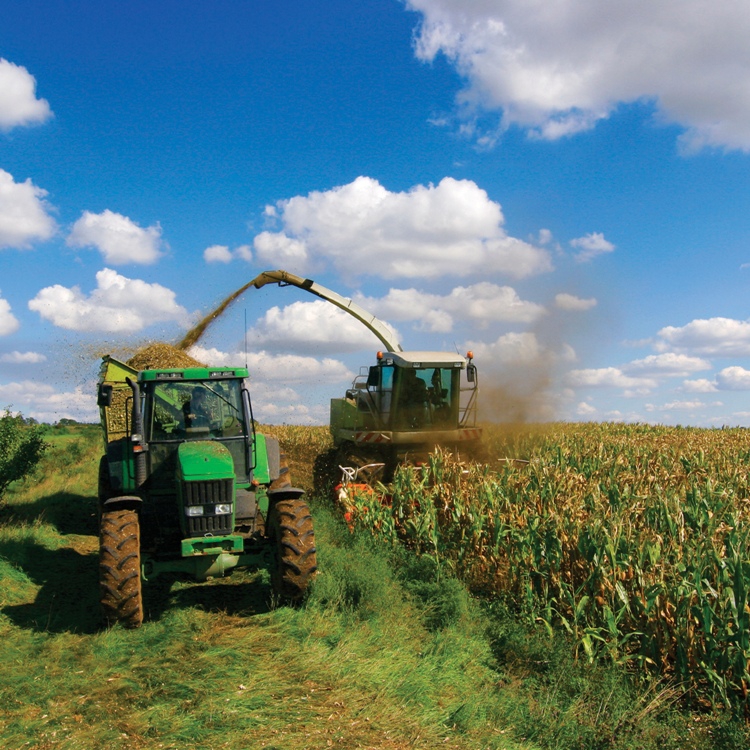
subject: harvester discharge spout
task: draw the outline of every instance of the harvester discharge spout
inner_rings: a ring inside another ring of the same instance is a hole
[[[399,342],[395,339],[391,330],[381,321],[351,300],[313,281],[282,270],[271,270],[260,274],[249,284],[258,290],[268,284],[277,284],[281,286],[295,286],[311,293],[333,304],[353,316],[369,329],[381,342],[389,352],[399,352],[403,351]]]

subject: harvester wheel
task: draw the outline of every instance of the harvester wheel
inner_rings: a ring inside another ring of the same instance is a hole
[[[298,498],[279,500],[273,503],[269,511],[269,534],[273,541],[275,562],[271,574],[271,581],[274,592],[284,603],[297,603],[301,601],[317,568],[316,551],[312,518],[306,502]]]
[[[119,623],[127,628],[138,628],[143,620],[140,561],[140,539],[138,514],[135,510],[121,509],[102,512],[100,524],[100,550],[99,573],[101,604],[103,617],[108,625]]]

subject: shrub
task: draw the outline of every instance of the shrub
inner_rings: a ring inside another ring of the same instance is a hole
[[[43,429],[39,426],[29,426],[20,414],[13,415],[7,407],[0,421],[0,496],[1,498],[10,483],[23,478],[33,471],[48,446],[43,439]]]

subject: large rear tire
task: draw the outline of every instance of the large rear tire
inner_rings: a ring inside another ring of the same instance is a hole
[[[118,623],[127,628],[138,628],[143,622],[143,611],[140,560],[140,534],[138,513],[134,510],[120,509],[102,512],[100,523],[100,548],[99,577],[102,614],[107,625],[113,625]]]
[[[312,518],[306,502],[298,498],[276,500],[270,508],[268,529],[274,548],[274,564],[271,574],[272,587],[277,597],[284,603],[297,604],[304,598],[311,580],[317,570],[316,551]]]

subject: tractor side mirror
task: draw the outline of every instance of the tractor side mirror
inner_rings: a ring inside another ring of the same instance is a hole
[[[469,383],[474,383],[476,380],[476,366],[473,364],[468,364],[466,371],[467,375],[467,379]]]
[[[97,403],[98,407],[111,407],[113,390],[113,386],[108,384],[99,384]]]

